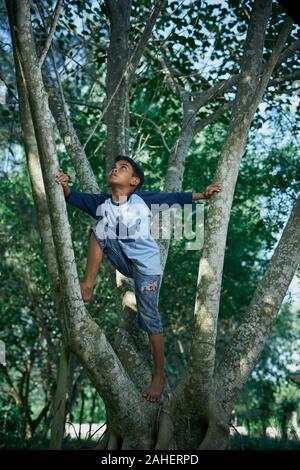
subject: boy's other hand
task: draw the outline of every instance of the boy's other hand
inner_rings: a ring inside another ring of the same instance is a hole
[[[67,175],[63,173],[62,169],[60,167],[60,169],[55,178],[55,179],[57,183],[62,185],[65,197],[66,197],[69,195],[70,191],[70,189],[68,185],[68,177]]]
[[[219,192],[221,189],[221,184],[217,182],[215,182],[207,186],[205,191],[204,194],[206,198],[210,198],[214,192]]]
[[[95,287],[95,286],[88,284],[84,281],[80,282],[80,287],[83,301],[86,302],[90,302],[93,298],[93,291]]]

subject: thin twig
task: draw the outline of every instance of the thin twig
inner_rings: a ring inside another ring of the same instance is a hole
[[[180,85],[175,78],[175,76],[172,68],[168,61],[164,50],[162,48],[161,53],[161,61],[164,67],[164,69],[166,73],[166,77],[171,87],[178,95],[180,97],[187,91],[181,86]]]
[[[229,109],[233,106],[233,100],[228,102],[227,102],[222,106],[217,109],[217,110],[194,124],[193,129],[194,135],[199,132],[205,127],[210,124],[222,115]]]
[[[57,26],[58,20],[60,14],[63,1],[64,0],[58,0],[55,9],[54,13],[51,27],[43,50],[39,59],[39,66],[40,68],[43,64],[49,49]]]
[[[3,82],[6,87],[8,91],[13,97],[17,102],[19,101],[17,96],[11,91],[10,87],[7,83],[3,78],[4,77],[0,76],[0,81]]]
[[[99,105],[93,104],[71,99],[69,99],[65,100],[69,103],[90,108],[101,110],[103,108]]]
[[[102,119],[111,103],[112,100],[114,96],[118,90],[121,84],[124,77],[131,65],[131,59],[127,65],[127,66],[124,71],[119,82],[116,87],[115,91],[114,92],[110,98],[102,114],[99,118],[96,124],[85,143],[83,147],[83,149],[84,149],[95,133]],[[170,32],[167,37],[163,40],[162,44],[164,44],[171,35],[173,33],[173,29],[177,28],[175,26]],[[172,12],[174,13],[184,2],[184,0],[182,0],[182,1],[178,7]],[[187,15],[192,8],[187,11],[186,15]]]
[[[153,11],[151,13],[150,18],[142,34],[136,49],[134,53],[129,60],[115,89],[103,111],[89,135],[86,141],[83,146],[84,151],[87,145],[93,137],[102,119],[110,105],[122,82],[125,76],[129,79],[133,76],[138,64],[138,62],[141,56],[146,44],[146,38],[148,39],[153,29],[158,15],[162,5],[162,1],[160,0],[155,4]]]
[[[130,61],[130,66],[128,76],[128,82],[130,83],[132,80],[135,72],[137,68],[139,62],[142,56],[148,40],[150,37],[153,29],[162,7],[164,0],[158,0],[154,6],[148,21],[145,27]]]
[[[68,129],[68,133],[70,129],[70,125],[68,117],[66,104],[65,100],[62,86],[55,58],[51,44],[50,40],[49,46],[51,57],[52,64],[54,69],[57,82],[57,83],[61,97],[64,116],[67,124]],[[36,4],[45,30],[46,32],[46,28],[45,19],[42,7],[37,0]],[[62,2],[64,0],[58,0]]]
[[[138,118],[142,118],[142,119],[147,121],[150,122],[159,134],[161,137],[164,145],[168,151],[169,152],[171,151],[170,147],[168,145],[162,132],[161,127],[156,124],[152,119],[148,118],[144,115],[142,115],[135,113],[130,113],[132,114],[138,117]]]

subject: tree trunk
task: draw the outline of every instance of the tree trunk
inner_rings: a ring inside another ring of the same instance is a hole
[[[57,383],[56,390],[52,406],[52,424],[51,428],[50,449],[61,449],[64,435],[65,423],[66,398],[69,364],[70,354],[63,345],[61,352],[58,370]]]
[[[111,168],[115,157],[119,154],[128,154],[129,148],[129,130],[128,121],[129,109],[128,84],[125,72],[129,57],[129,49],[128,38],[130,23],[131,0],[106,0],[105,2],[110,22],[110,42],[108,51],[106,85],[106,90],[107,110],[104,117],[107,128],[107,142],[106,159],[107,171]]]
[[[26,88],[20,65],[16,43],[14,19],[11,7],[8,2],[9,16],[14,57],[16,66],[16,76],[19,99],[19,111],[25,147],[25,151],[37,218],[39,231],[41,237],[43,252],[48,272],[49,279],[53,292],[59,320],[63,319],[62,311],[63,307],[59,283],[59,277],[50,218],[40,163],[38,150],[28,100]],[[54,409],[53,422],[53,428],[51,434],[51,448],[60,448],[64,429],[65,400],[66,392],[66,384],[63,377],[64,369],[64,354],[62,354],[61,360],[59,365],[55,362],[58,367],[58,383],[53,405]]]

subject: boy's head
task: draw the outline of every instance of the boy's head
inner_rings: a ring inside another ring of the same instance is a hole
[[[138,189],[143,185],[144,179],[144,175],[143,171],[139,165],[131,158],[127,156],[119,155],[115,158],[114,163],[108,175],[108,184],[111,188],[118,187],[127,187],[132,192]]]

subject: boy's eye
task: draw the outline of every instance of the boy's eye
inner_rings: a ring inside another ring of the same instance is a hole
[[[125,165],[121,165],[121,169],[125,168],[127,171],[128,167]],[[113,169],[110,170],[111,173],[112,171],[112,170],[116,168],[115,166],[111,168]]]

